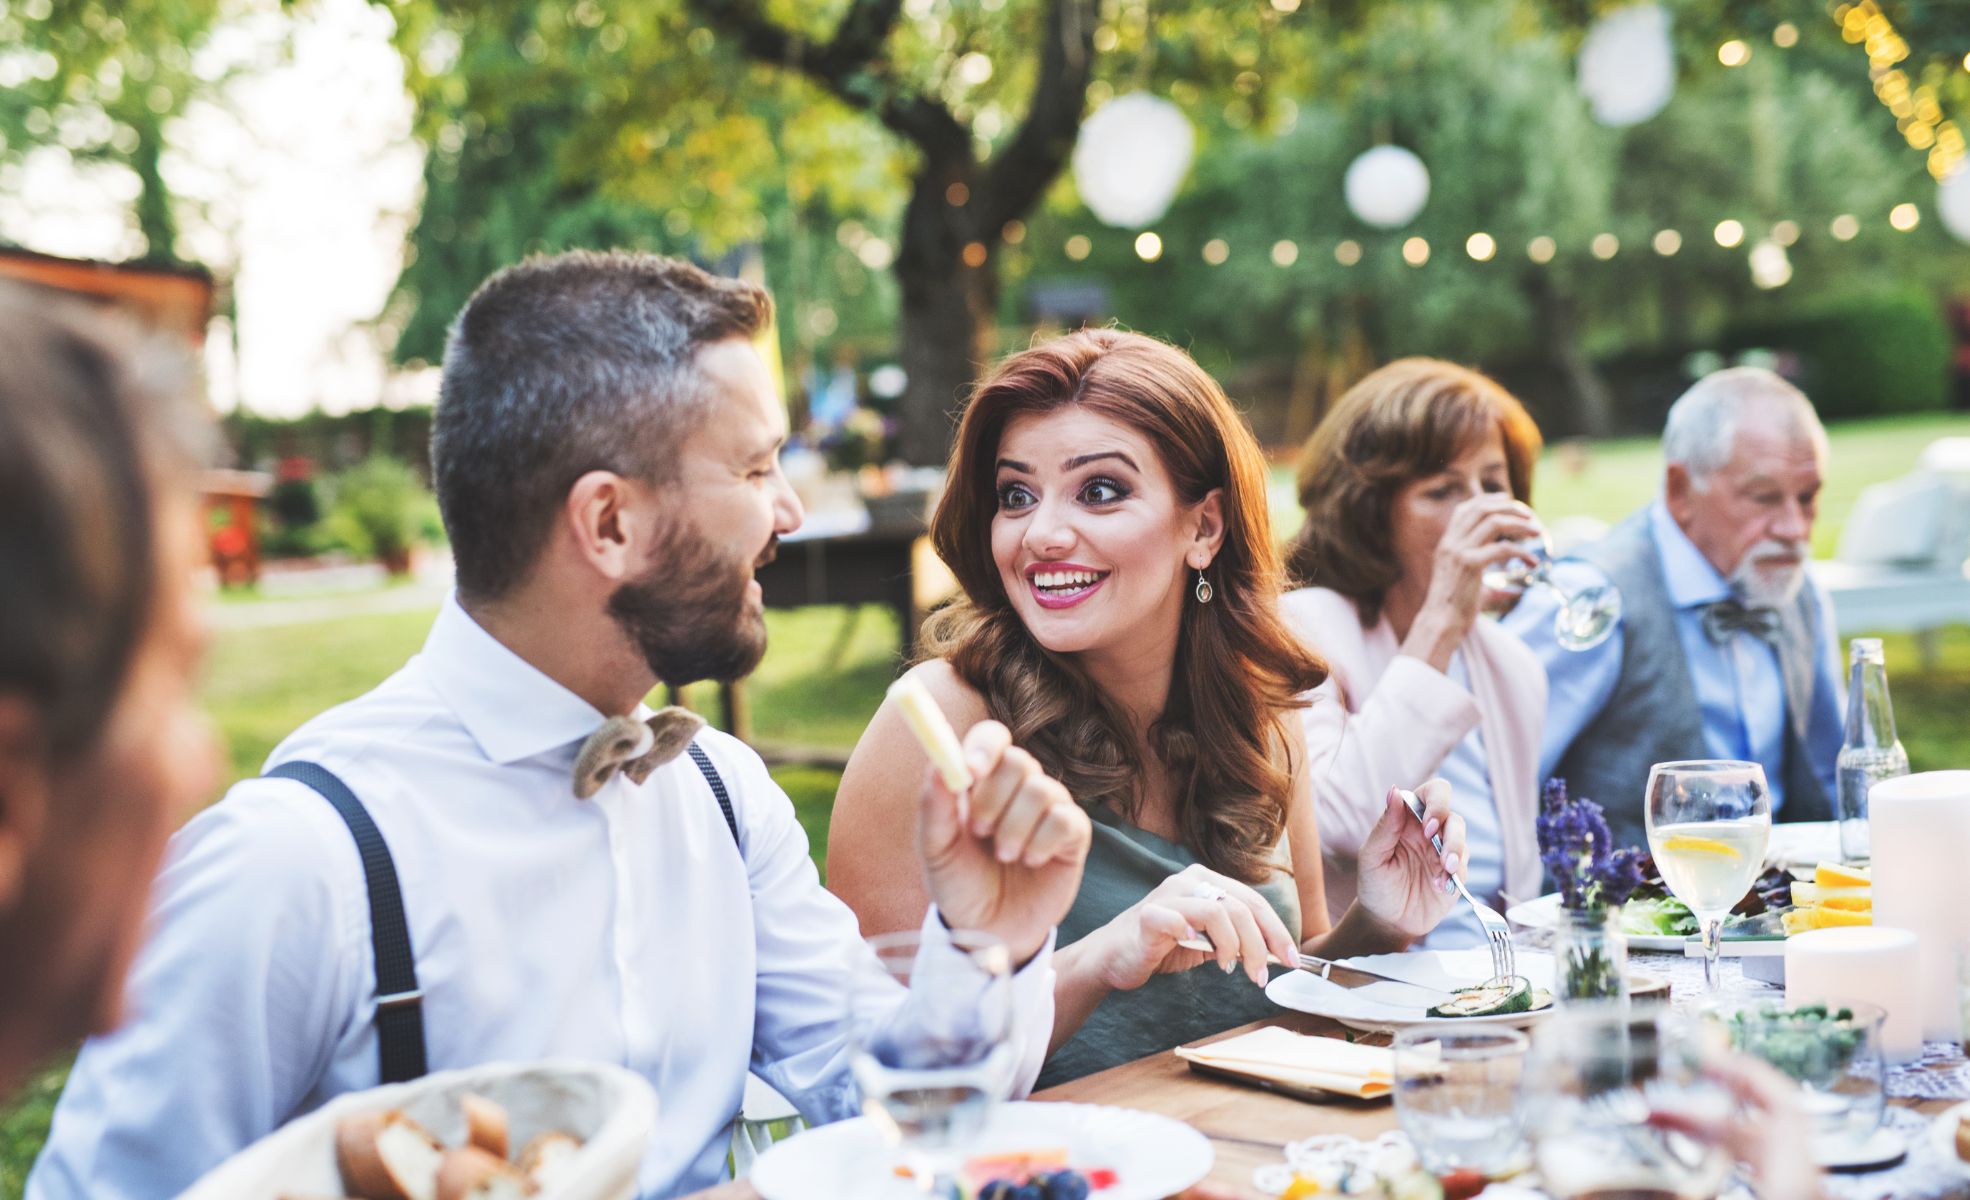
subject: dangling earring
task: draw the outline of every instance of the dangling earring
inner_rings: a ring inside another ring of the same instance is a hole
[[[1207,604],[1212,601],[1214,594],[1213,586],[1205,576],[1202,568],[1198,569],[1194,592],[1197,602],[1201,604]]]

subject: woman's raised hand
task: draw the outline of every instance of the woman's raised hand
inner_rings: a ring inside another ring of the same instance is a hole
[[[1297,944],[1263,896],[1247,885],[1197,864],[1173,875],[1092,935],[1101,939],[1101,978],[1110,989],[1127,990],[1142,986],[1153,974],[1185,971],[1214,960],[1226,973],[1240,966],[1255,985],[1263,987],[1267,979],[1267,954],[1288,965],[1297,961]],[[1215,949],[1208,953],[1177,945],[1199,933],[1207,937]]]
[[[1432,779],[1415,792],[1424,805],[1424,821],[1418,822],[1392,788],[1385,797],[1385,810],[1364,842],[1360,855],[1357,904],[1377,920],[1412,941],[1429,933],[1459,900],[1450,876],[1465,875],[1466,834],[1463,819],[1451,811],[1451,785],[1440,779]],[[1444,849],[1440,856],[1430,841],[1431,835],[1441,833]]]
[[[1478,617],[1485,598],[1483,575],[1488,570],[1516,557],[1529,563],[1536,561],[1517,542],[1539,536],[1543,532],[1530,508],[1506,493],[1481,493],[1457,505],[1436,548],[1428,591],[1403,647],[1441,670],[1447,666],[1450,651],[1463,641]]]

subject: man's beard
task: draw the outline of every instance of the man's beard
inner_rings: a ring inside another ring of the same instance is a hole
[[[1729,581],[1738,594],[1750,605],[1778,607],[1790,603],[1797,595],[1805,579],[1805,564],[1811,550],[1806,543],[1767,539],[1748,548]],[[1793,562],[1781,570],[1776,568],[1760,568],[1760,559],[1791,558]]]
[[[723,558],[695,529],[680,521],[658,546],[648,572],[618,587],[609,600],[609,612],[627,637],[638,647],[655,677],[673,687],[703,680],[733,681],[750,673],[761,661],[768,641],[763,616],[747,602],[754,571],[776,556],[776,536],[753,563],[741,564]]]

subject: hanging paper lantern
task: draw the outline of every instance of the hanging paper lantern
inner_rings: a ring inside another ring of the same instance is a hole
[[[1674,94],[1675,66],[1669,14],[1657,4],[1639,4],[1615,10],[1594,23],[1582,45],[1577,60],[1578,87],[1598,122],[1621,128],[1646,121],[1662,110]]]
[[[1419,157],[1405,147],[1384,144],[1373,147],[1360,155],[1349,165],[1344,178],[1344,194],[1349,209],[1363,222],[1384,229],[1393,229],[1406,225],[1418,215],[1427,202],[1430,184],[1428,171]]]
[[[1952,235],[1964,242],[1970,242],[1970,165],[1960,165],[1939,183],[1937,205],[1939,218]]]
[[[1112,100],[1093,113],[1082,126],[1072,157],[1072,173],[1081,198],[1098,219],[1111,226],[1137,229],[1158,220],[1169,208],[1192,163],[1196,138],[1191,124],[1179,108],[1169,101],[1143,93],[1131,93]]]

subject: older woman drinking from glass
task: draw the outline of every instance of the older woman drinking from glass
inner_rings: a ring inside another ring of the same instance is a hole
[[[1306,522],[1291,546],[1288,568],[1305,586],[1282,600],[1288,621],[1328,664],[1329,674],[1301,713],[1320,828],[1328,905],[1344,909],[1359,888],[1359,852],[1380,813],[1362,790],[1372,782],[1442,775],[1452,786],[1468,833],[1468,888],[1481,899],[1524,899],[1536,895],[1540,871],[1534,828],[1539,740],[1547,684],[1539,661],[1517,638],[1481,617],[1486,571],[1527,554],[1516,544],[1542,532],[1527,503],[1541,435],[1521,404],[1493,380],[1452,363],[1418,358],[1394,362],[1366,376],[1342,397],[1307,442],[1298,478]],[[1454,911],[1425,941],[1435,948],[1483,943],[1483,935],[1468,907]]]
[[[934,658],[912,669],[959,730],[996,718],[1094,817],[1094,838],[1081,888],[1059,932],[1054,1039],[1041,1086],[1138,1058],[1272,1013],[1262,991],[1268,953],[1290,963],[1297,949],[1334,956],[1400,949],[1431,929],[1455,899],[1445,891],[1463,834],[1440,781],[1424,787],[1429,832],[1445,833],[1442,858],[1389,788],[1416,786],[1428,773],[1356,781],[1368,790],[1351,811],[1373,810],[1350,848],[1363,869],[1359,891],[1330,915],[1321,884],[1321,845],[1296,710],[1324,670],[1280,620],[1281,567],[1268,527],[1262,455],[1220,387],[1182,351],[1143,335],[1087,329],[1013,355],[975,394],[963,418],[931,537],[965,591],[927,630]],[[914,801],[927,762],[892,701],[879,711],[850,759],[832,816],[827,880],[872,933],[917,927],[927,906],[924,884],[910,857]],[[1212,954],[1180,946],[1196,929],[1209,936]],[[1192,969],[1213,960],[1224,972]]]

